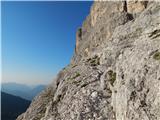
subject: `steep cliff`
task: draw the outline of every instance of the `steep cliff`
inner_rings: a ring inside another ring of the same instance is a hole
[[[17,120],[160,120],[160,2],[134,1],[119,1],[115,2],[111,1],[96,1],[93,5],[89,14],[83,24],[81,28],[78,29],[76,36],[76,44],[75,53],[70,64],[60,71],[53,83],[46,88],[43,92],[32,101],[32,103],[25,113],[18,117]]]

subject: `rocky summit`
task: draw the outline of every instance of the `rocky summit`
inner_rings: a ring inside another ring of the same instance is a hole
[[[76,45],[74,54],[70,64],[60,71],[55,80],[39,95],[33,100],[27,111],[18,117],[17,120],[160,120],[160,2],[152,1],[95,1],[92,6],[89,14],[86,18],[81,27],[77,29],[76,38]]]

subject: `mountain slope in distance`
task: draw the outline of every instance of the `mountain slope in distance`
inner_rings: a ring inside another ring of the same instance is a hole
[[[30,101],[26,100],[16,96],[14,96],[4,92],[1,92],[1,120],[14,120],[18,117],[17,116],[26,111],[26,110],[29,106],[30,105]]]
[[[3,83],[2,86],[2,91],[7,92],[5,93],[11,94],[17,96],[18,96],[27,100],[31,100],[38,94],[47,86],[43,85],[39,85],[32,87],[26,85],[15,83]]]

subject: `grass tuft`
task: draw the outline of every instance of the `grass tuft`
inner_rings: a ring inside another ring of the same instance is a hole
[[[156,52],[153,56],[154,59],[156,60],[160,60],[160,52]]]

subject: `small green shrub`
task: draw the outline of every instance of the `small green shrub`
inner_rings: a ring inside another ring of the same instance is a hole
[[[72,80],[80,76],[80,73],[78,72],[77,71],[73,77],[71,77],[67,78],[68,81]]]
[[[71,67],[73,68],[77,66],[77,65],[76,64]]]
[[[71,78],[74,79],[80,76],[80,73],[76,72],[75,76]]]
[[[87,59],[87,63],[88,61],[91,66],[95,66],[100,65],[100,58],[97,56],[95,56],[92,58]]]
[[[114,81],[115,83],[116,77],[116,73],[111,70],[108,71],[109,79],[109,80],[112,86],[113,86]]]
[[[92,59],[90,62],[91,64],[95,64],[96,63],[96,59]]]
[[[160,52],[156,52],[153,56],[154,59],[156,60],[160,60]]]

